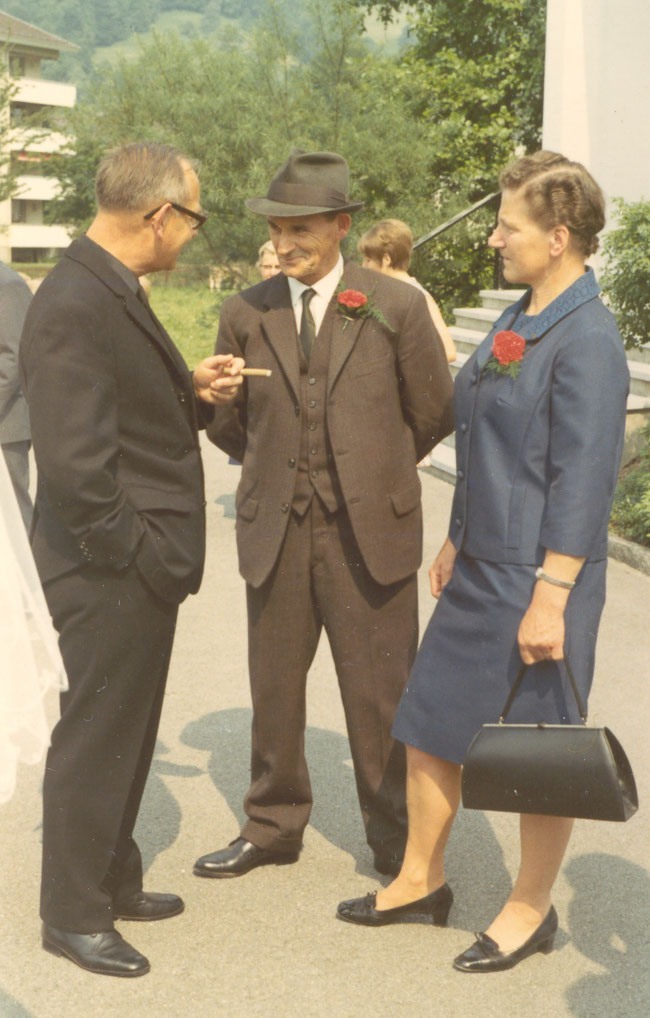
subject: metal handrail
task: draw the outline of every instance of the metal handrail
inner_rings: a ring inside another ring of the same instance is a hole
[[[488,205],[496,199],[500,197],[501,192],[497,191],[485,197],[474,204],[470,207],[459,213],[443,224],[437,227],[429,233],[415,241],[413,245],[414,250],[438,236],[482,207]]]

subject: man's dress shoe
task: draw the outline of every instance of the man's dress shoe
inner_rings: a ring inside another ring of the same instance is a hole
[[[363,898],[352,899],[341,902],[337,909],[337,917],[345,921],[366,926],[380,926],[397,923],[428,921],[439,926],[445,926],[453,899],[453,894],[449,885],[445,883],[430,894],[407,904],[389,909],[376,910],[376,892],[371,892]]]
[[[144,921],[152,921],[164,919],[180,914],[184,909],[184,902],[178,895],[139,891],[126,898],[114,903],[113,910],[114,918],[123,920]]]
[[[259,866],[270,864],[285,864],[297,861],[299,852],[285,853],[264,849],[254,845],[242,837],[238,837],[226,848],[201,857],[196,861],[193,871],[196,876],[222,878],[240,876]]]
[[[473,945],[453,961],[453,968],[463,972],[488,972],[501,971],[512,968],[525,958],[537,952],[550,953],[559,924],[556,911],[552,905],[550,910],[544,920],[523,945],[509,953],[501,952],[496,942],[485,933],[477,933],[477,938]]]
[[[42,941],[44,949],[57,956],[64,956],[86,970],[94,973],[125,977],[134,977],[146,974],[150,969],[150,962],[122,938],[116,930],[88,934],[65,932],[43,923],[42,932]]]

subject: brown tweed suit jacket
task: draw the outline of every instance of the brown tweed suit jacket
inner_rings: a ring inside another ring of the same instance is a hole
[[[452,383],[442,344],[432,323],[423,295],[414,287],[347,262],[341,286],[370,294],[390,327],[371,317],[347,321],[337,309],[335,294],[320,328],[332,332],[327,387],[326,426],[333,459],[357,543],[369,572],[379,584],[389,584],[413,574],[422,562],[421,488],[416,462],[452,430]],[[235,404],[215,407],[214,421],[206,428],[212,441],[244,464],[236,499],[238,551],[241,575],[254,587],[262,585],[274,567],[285,533],[297,477],[295,466],[300,451],[301,421],[297,335],[287,279],[281,273],[227,300],[222,306],[216,351],[243,357],[248,366],[272,369],[271,378],[248,377]]]

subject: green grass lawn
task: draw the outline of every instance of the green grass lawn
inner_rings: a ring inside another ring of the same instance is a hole
[[[218,323],[218,309],[224,297],[220,292],[208,290],[207,285],[179,287],[153,284],[150,300],[151,306],[184,357],[189,368],[193,369],[199,361],[213,353]]]

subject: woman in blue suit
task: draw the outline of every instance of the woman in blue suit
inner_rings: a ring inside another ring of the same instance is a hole
[[[501,253],[505,279],[530,287],[524,296],[506,311],[457,376],[455,394],[457,478],[449,535],[430,570],[431,591],[438,600],[396,717],[393,735],[407,744],[409,835],[403,866],[395,881],[378,893],[340,903],[339,918],[366,925],[384,925],[426,915],[444,926],[453,896],[444,875],[444,851],[460,800],[461,766],[472,738],[483,723],[497,720],[522,660],[530,666],[508,719],[516,722],[576,722],[580,718],[558,662],[568,656],[585,701],[593,675],[596,634],[604,601],[608,521],[622,446],[629,377],[623,347],[614,319],[598,298],[599,288],[584,260],[598,248],[597,235],[604,225],[603,193],[584,167],[552,152],[541,152],[516,160],[500,177],[502,196],[497,226],[487,243]],[[453,963],[462,972],[485,972],[509,968],[537,950],[550,951],[559,922],[550,895],[565,852],[573,821],[559,817],[521,815],[521,866],[510,897],[485,933]]]

